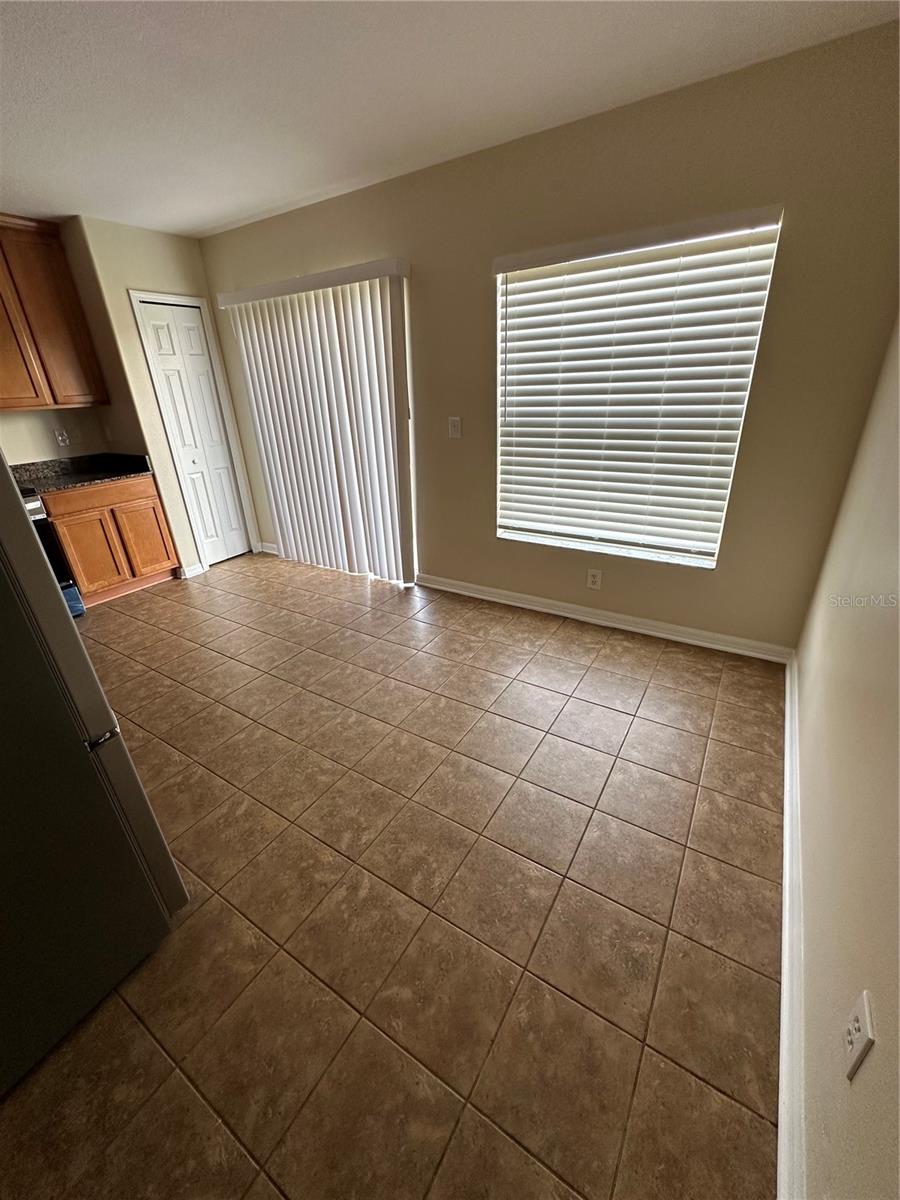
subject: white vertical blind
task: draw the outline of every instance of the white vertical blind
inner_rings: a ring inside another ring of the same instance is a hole
[[[711,235],[658,241],[588,258],[505,271],[498,276],[498,536],[713,567],[717,557],[779,235],[780,219]]]
[[[230,305],[233,328],[240,347],[280,553],[284,557],[397,581],[412,582],[411,513],[408,509],[408,460],[403,281],[384,277],[323,289]]]

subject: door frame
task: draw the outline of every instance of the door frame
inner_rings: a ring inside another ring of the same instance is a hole
[[[187,484],[178,456],[174,449],[175,441],[163,406],[160,401],[161,385],[148,341],[142,317],[142,302],[172,306],[199,308],[220,404],[228,447],[234,468],[242,514],[251,550],[257,554],[262,547],[242,446],[234,414],[233,403],[216,332],[205,297],[154,292],[137,289],[128,290],[142,347],[152,382],[158,410],[163,424],[172,460],[191,528],[197,554],[203,571],[210,567],[202,542],[196,534]]]

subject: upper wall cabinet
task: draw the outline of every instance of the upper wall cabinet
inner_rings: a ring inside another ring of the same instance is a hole
[[[107,398],[97,358],[59,236],[58,228],[50,223],[0,216],[0,404],[0,408],[35,409],[56,405],[77,408],[106,402]]]

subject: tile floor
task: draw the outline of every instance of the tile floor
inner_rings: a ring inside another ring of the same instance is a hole
[[[469,1200],[727,1200],[771,1200],[775,1193],[781,857],[783,670],[770,664],[423,589],[405,592],[386,584],[260,556],[230,560],[196,581],[173,581],[94,609],[78,624],[192,896],[172,935],[29,1076],[0,1108],[0,1197],[222,1200]]]

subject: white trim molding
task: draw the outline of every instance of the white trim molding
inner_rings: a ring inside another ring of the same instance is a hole
[[[285,280],[256,286],[217,295],[217,306],[222,309],[245,303],[337,287],[343,285],[377,279],[393,277],[407,278],[409,274],[409,262],[400,258],[388,258],[312,274],[292,277]]]
[[[199,562],[186,567],[182,566],[178,567],[176,574],[180,579],[190,579],[200,575],[206,572],[208,568]]]
[[[274,555],[278,556],[278,548],[275,543],[265,542],[259,542],[255,544],[254,550],[256,552]]]
[[[778,1200],[806,1200],[805,1106],[803,905],[801,866],[801,836],[799,806],[799,729],[797,657],[793,655],[787,666],[785,686],[785,721],[782,922],[777,1194]]]
[[[565,602],[419,573],[415,582],[433,588],[552,614],[619,629],[646,634],[680,642],[786,664],[794,653],[791,648],[718,633],[691,628]]]

